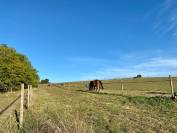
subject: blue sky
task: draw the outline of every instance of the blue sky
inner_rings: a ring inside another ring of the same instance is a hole
[[[41,78],[48,78],[53,82],[57,82],[83,80],[100,78],[102,79],[126,77],[131,77],[141,73],[144,76],[167,76],[170,74],[177,75],[177,0],[0,0],[0,43],[5,43],[12,47],[17,49],[17,51],[27,55],[33,65],[39,72]]]

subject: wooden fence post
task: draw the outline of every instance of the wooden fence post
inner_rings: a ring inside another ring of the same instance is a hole
[[[30,85],[30,95],[29,93],[30,97],[30,104],[32,100],[32,85]]]
[[[170,83],[171,90],[172,96],[173,99],[175,97],[174,94],[173,81],[171,75],[169,75]]]
[[[123,80],[121,80],[121,84],[122,96],[124,93],[124,89]]]
[[[23,117],[24,103],[24,84],[21,84],[21,99],[20,112],[20,127],[22,130],[23,124]]]
[[[27,95],[28,93],[27,97],[28,95],[27,100],[28,98],[27,102],[27,106],[29,109],[30,103],[30,85],[28,85],[28,88]]]

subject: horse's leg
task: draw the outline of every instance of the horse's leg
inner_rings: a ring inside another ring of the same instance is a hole
[[[93,91],[94,87],[93,89],[93,84],[91,84],[90,87],[90,91]]]
[[[100,80],[100,85],[101,89],[104,89],[103,86],[102,82]]]
[[[98,92],[100,92],[100,87],[98,87]]]
[[[90,92],[92,87],[91,86],[91,82],[89,85],[89,90]]]
[[[98,79],[97,83],[98,93],[100,90],[100,83]]]
[[[96,92],[98,92],[98,85],[96,83]]]
[[[97,93],[98,89],[97,86],[95,86],[95,90]]]
[[[99,86],[97,84],[97,92],[99,92]]]
[[[97,91],[95,81],[94,83],[94,91]]]

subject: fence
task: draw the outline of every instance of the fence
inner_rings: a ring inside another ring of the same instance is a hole
[[[170,77],[160,78],[130,78],[124,79],[106,80],[102,80],[103,85],[105,89],[103,92],[114,93],[121,95],[125,95],[150,96],[166,96],[174,98],[176,97],[175,89],[177,89],[177,78],[169,76]],[[90,81],[83,81],[79,82],[67,82],[59,84],[54,84],[51,86],[65,87],[63,88],[70,89],[78,89],[78,90],[82,89],[88,90],[89,84]]]
[[[158,93],[164,95],[168,94],[169,96],[171,93],[171,97],[174,98],[176,97],[175,90],[174,90],[177,85],[177,80],[176,78],[172,78],[169,74],[169,78],[163,78],[155,79],[157,78],[152,79],[148,78],[144,79],[145,78],[135,79],[129,79],[116,81],[104,82],[103,80],[104,85],[106,86],[110,86],[115,88],[120,91],[121,91],[122,94],[128,93],[132,91],[138,92],[144,92],[158,94]],[[120,86],[119,87],[119,88],[116,87]]]
[[[23,129],[23,119],[24,119],[23,115],[25,111],[25,110],[29,109],[31,105],[32,95],[32,85],[28,85],[26,90],[24,87],[24,84],[21,84],[21,90],[20,95],[19,95],[8,105],[3,109],[0,112],[0,117],[3,116],[6,112],[7,111],[14,106],[15,111],[15,115],[12,115],[12,112],[10,112],[10,116],[9,116],[4,119],[0,120],[1,125],[0,128],[0,132],[3,132],[4,128],[7,133],[7,128],[9,132],[14,132],[13,129],[14,131],[14,126],[16,126],[18,130],[22,131]],[[15,104],[17,104],[18,101],[20,105],[20,108],[16,107]],[[12,93],[12,88],[11,90],[11,95]]]

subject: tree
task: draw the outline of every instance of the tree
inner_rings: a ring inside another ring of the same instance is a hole
[[[142,75],[138,74],[140,75],[137,75],[137,78],[142,78]]]
[[[136,77],[132,77],[135,79],[138,78],[142,78],[142,75],[138,74],[140,75],[137,75]]]
[[[39,82],[39,78],[37,70],[34,68],[33,67],[31,63],[25,55],[18,53],[15,49],[11,48],[4,44],[0,44],[0,84],[6,86],[13,87],[17,87],[22,83],[24,83],[26,85],[30,84],[36,87]]]
[[[41,80],[41,84],[48,84],[49,83],[49,79],[43,79],[45,80]]]

